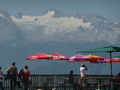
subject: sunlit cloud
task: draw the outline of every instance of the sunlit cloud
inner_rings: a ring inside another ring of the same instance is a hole
[[[110,22],[106,19],[102,19],[102,22],[99,23],[99,19],[101,22],[101,18],[97,17],[92,20],[92,18],[86,18],[88,19],[86,22],[85,18],[87,17],[78,17],[80,18],[73,16],[63,16],[55,17],[56,13],[55,11],[51,10],[41,16],[21,16],[21,18],[16,18],[18,17],[14,16],[7,17],[7,14],[6,16],[2,13],[0,13],[2,22],[0,24],[0,29],[1,27],[0,34],[0,42],[3,41],[15,40],[18,33],[16,33],[18,30],[23,33],[23,36],[20,37],[24,37],[23,40],[31,43],[35,43],[52,41],[61,42],[69,42],[73,41],[75,42],[79,42],[83,41],[88,42],[104,41],[108,42],[113,43],[117,42],[119,40],[120,32],[120,23],[118,22]]]
[[[26,33],[26,38],[34,41],[38,41],[42,39],[47,40],[58,40],[58,41],[62,39],[60,38],[64,38],[64,40],[70,38],[72,39],[70,33],[76,31],[80,30],[78,29],[80,28],[84,28],[82,29],[87,30],[91,29],[92,26],[90,22],[83,22],[85,21],[81,18],[77,18],[73,16],[69,17],[65,16],[67,17],[54,17],[55,13],[55,11],[48,11],[47,13],[42,16],[24,16],[20,19],[16,18],[15,16],[11,16],[12,20]],[[57,34],[57,38],[56,36]]]

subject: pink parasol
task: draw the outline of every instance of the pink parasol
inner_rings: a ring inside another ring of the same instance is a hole
[[[77,54],[77,55],[70,57],[68,61],[73,62],[88,62],[89,58],[87,57],[86,56],[86,55]]]
[[[105,58],[101,56],[91,55],[83,55],[80,54],[70,57],[68,61],[77,62],[87,62],[96,63],[100,63],[104,62]]]

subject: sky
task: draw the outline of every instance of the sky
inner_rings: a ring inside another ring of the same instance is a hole
[[[0,8],[5,10],[12,14],[14,13],[21,12],[28,14],[34,14],[32,13],[39,15],[42,11],[46,10],[53,9],[59,10],[67,13],[76,13],[89,14],[93,13],[104,16],[112,18],[120,18],[120,11],[119,13],[120,8],[119,3],[120,5],[120,0],[0,0]]]
[[[120,11],[119,13],[120,7],[120,0],[0,0],[0,50],[1,48],[0,53],[2,53],[0,56],[3,61],[3,66],[6,66],[6,62],[12,63],[11,62],[11,57],[15,58],[19,64],[19,65],[24,64],[27,62],[23,63],[25,58],[26,57],[38,52],[56,53],[55,52],[61,53],[67,56],[71,56],[76,53],[74,52],[78,49],[85,49],[90,48],[101,47],[105,45],[115,44],[119,42],[120,40]],[[42,62],[46,65],[40,64],[41,62],[28,62],[31,67],[33,71],[39,69],[41,73],[52,73],[50,72],[54,70],[51,68],[47,69],[48,64],[50,67],[55,66],[51,63],[47,62]],[[78,68],[77,69],[76,72],[79,73],[79,64],[75,64],[71,65],[67,63],[57,63],[56,66],[57,68],[61,68],[61,66],[66,67],[64,71],[62,69],[56,70],[57,73],[62,72],[60,73],[67,73],[68,69],[75,67],[74,69]],[[95,67],[99,65],[89,65],[90,67],[92,66],[91,70],[89,70],[90,73],[95,71],[96,72],[103,73],[106,71],[104,70],[99,71],[94,68]],[[18,13],[23,13],[24,17],[18,19],[15,15]],[[1,10],[8,12],[11,15],[6,15],[6,13]],[[47,67],[46,71],[43,70]],[[33,68],[32,66],[37,66]],[[114,68],[118,68],[117,66]]]

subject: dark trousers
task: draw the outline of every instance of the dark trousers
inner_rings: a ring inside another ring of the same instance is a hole
[[[29,86],[29,82],[30,81],[26,80],[24,81],[23,82],[24,90],[28,90]]]
[[[15,90],[16,88],[17,80],[15,79],[11,79],[10,82],[10,90]]]
[[[0,82],[0,86],[1,90],[4,90],[3,83],[4,82]]]
[[[115,83],[113,86],[114,90],[120,90],[120,84],[119,83]]]

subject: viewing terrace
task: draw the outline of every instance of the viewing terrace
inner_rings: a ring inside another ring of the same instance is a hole
[[[32,80],[30,84],[29,90],[83,90],[80,87],[80,75],[77,74],[77,76],[75,73],[74,78],[74,83],[72,84],[69,83],[67,79],[68,75],[69,74],[62,74],[58,75],[57,73],[57,75],[53,74],[49,75],[43,75],[33,74],[31,80]],[[85,90],[117,90],[117,89],[119,90],[120,90],[120,84],[119,87],[115,85],[117,85],[120,83],[116,83],[114,78],[112,75],[112,77],[108,75],[88,75],[87,78],[85,86]],[[4,84],[5,90],[10,90],[10,81],[11,80],[7,79],[5,81],[4,79]],[[21,87],[17,87],[16,85],[16,90],[23,90],[22,82],[19,80],[18,79],[18,84],[19,82]],[[116,89],[114,88],[118,88]]]

